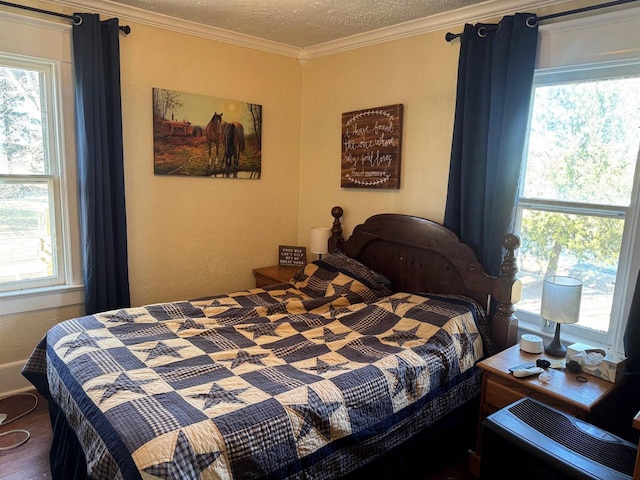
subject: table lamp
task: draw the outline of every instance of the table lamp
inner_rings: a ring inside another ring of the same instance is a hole
[[[560,324],[566,324],[577,323],[579,319],[579,315],[582,289],[582,282],[574,278],[563,276],[549,276],[544,279],[543,285],[541,307],[541,317],[545,320],[551,322],[556,323],[555,334],[551,342],[545,345],[544,349],[547,354],[555,356],[566,356],[566,347],[561,344],[560,337]]]
[[[320,260],[323,254],[328,254],[328,240],[331,235],[331,227],[312,227],[310,234],[310,253],[319,255]]]

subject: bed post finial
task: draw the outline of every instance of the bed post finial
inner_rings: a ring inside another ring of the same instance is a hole
[[[507,252],[503,260],[501,267],[501,276],[506,275],[514,279],[518,271],[515,254],[514,251],[520,247],[520,238],[516,235],[509,233],[503,238],[503,245]]]
[[[514,304],[520,301],[522,289],[521,281],[517,277],[518,267],[514,251],[520,247],[520,238],[512,233],[505,235],[503,242],[503,246],[507,251],[503,259],[500,270],[498,291],[493,295],[498,302],[497,306],[497,310],[492,320],[491,328],[492,330],[492,337],[497,340],[499,350],[504,349],[517,343],[518,325],[518,320],[515,314],[516,310]]]
[[[343,241],[342,234],[343,232],[340,220],[344,212],[342,208],[338,206],[334,206],[331,211],[331,215],[334,217],[333,224],[331,230],[331,236],[328,243],[329,249],[329,253],[334,253],[339,247],[340,242]]]

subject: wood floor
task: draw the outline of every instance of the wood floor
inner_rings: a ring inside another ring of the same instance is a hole
[[[30,432],[30,438],[26,443],[10,450],[0,452],[0,479],[5,480],[51,479],[49,463],[49,452],[52,436],[47,401],[42,397],[36,394],[38,402],[35,410],[20,418],[7,424],[0,424],[0,434],[6,432],[17,429],[23,429]],[[0,413],[7,413],[7,421],[27,411],[34,405],[35,399],[29,395],[17,395],[0,400]],[[0,437],[0,448],[7,447],[14,445],[23,439],[25,435],[17,433]]]
[[[26,443],[15,448],[5,451],[0,451],[0,480],[16,480],[51,479],[49,464],[49,451],[52,439],[52,434],[48,412],[48,405],[46,400],[35,392],[38,400],[35,410],[20,418],[7,424],[0,424],[0,434],[17,429],[23,429],[29,431],[31,436]],[[450,464],[419,480],[472,480],[466,469],[466,457],[461,456],[452,460]],[[0,399],[0,413],[6,413],[9,420],[22,413],[27,411],[33,406],[35,399],[29,395],[18,395]],[[0,437],[0,448],[7,447],[15,444],[25,437],[21,434],[14,434]]]

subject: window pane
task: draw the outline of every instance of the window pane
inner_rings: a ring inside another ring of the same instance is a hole
[[[41,106],[41,79],[38,71],[0,66],[0,174],[42,174],[46,173],[44,153],[45,135],[43,128],[46,124]]]
[[[529,145],[523,196],[529,198],[551,199],[574,202],[625,206],[629,205],[640,137],[640,78],[616,79],[536,87],[530,128]]]
[[[548,275],[558,275],[569,276],[581,280],[583,284],[580,318],[578,325],[599,331],[608,332],[624,222],[620,219],[539,211],[523,209],[521,227],[522,245],[519,252],[520,264],[519,276],[523,282],[523,300],[517,305],[519,309],[539,314],[543,279]]]
[[[51,224],[52,213],[49,206],[51,182],[41,183],[0,183],[0,253],[0,283],[53,276],[57,274],[55,262],[52,252],[53,242]]]

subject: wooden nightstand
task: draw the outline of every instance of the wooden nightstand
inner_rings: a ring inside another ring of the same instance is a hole
[[[293,276],[296,273],[303,267],[297,266],[286,266],[274,265],[276,266],[271,266],[253,269],[253,273],[255,277],[256,284],[256,288],[261,288],[265,286],[281,283],[287,283]]]
[[[479,418],[475,452],[471,456],[469,462],[469,471],[477,477],[480,471],[481,451],[481,423],[487,416],[523,397],[528,396],[588,422],[590,414],[596,409],[606,408],[605,400],[622,382],[612,383],[587,374],[574,374],[566,369],[545,369],[552,379],[548,384],[538,380],[538,375],[521,378],[515,377],[509,372],[509,368],[528,362],[535,363],[537,359],[558,359],[544,354],[531,354],[521,351],[518,344],[482,361],[478,365],[483,373]],[[575,379],[580,375],[588,380],[584,383]]]

